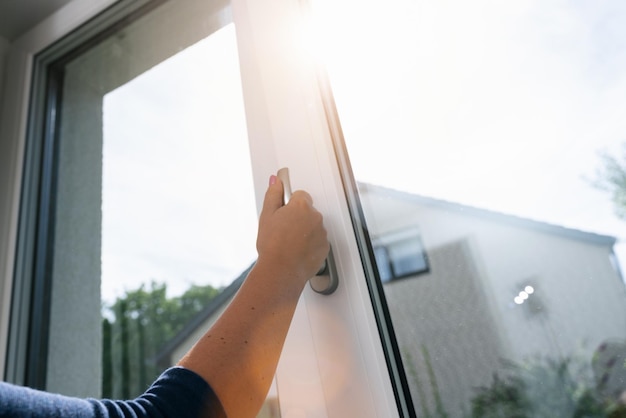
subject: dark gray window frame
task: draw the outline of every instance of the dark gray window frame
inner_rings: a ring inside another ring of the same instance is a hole
[[[60,114],[59,110],[62,99],[64,67],[67,62],[99,42],[115,31],[127,25],[164,2],[166,0],[120,0],[110,7],[34,57],[33,62],[24,157],[24,164],[19,207],[17,241],[4,380],[14,383],[40,389],[46,389],[46,381],[51,302],[52,278],[58,162]]]
[[[389,374],[399,416],[403,418],[413,418],[417,417],[400,351],[387,302],[384,293],[383,285],[376,262],[372,240],[359,195],[358,184],[354,176],[338,113],[327,74],[318,73],[318,81],[325,114],[329,125],[330,133],[338,164],[340,177],[342,182],[353,228],[363,268],[384,355]]]

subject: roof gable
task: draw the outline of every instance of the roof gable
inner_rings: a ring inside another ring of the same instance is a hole
[[[366,193],[379,194],[407,202],[439,209],[445,211],[486,220],[520,228],[537,231],[575,240],[582,241],[599,245],[613,246],[616,242],[616,238],[611,236],[593,233],[543,222],[508,214],[470,206],[448,201],[419,195],[401,191],[394,189],[367,183],[358,183],[359,190]]]

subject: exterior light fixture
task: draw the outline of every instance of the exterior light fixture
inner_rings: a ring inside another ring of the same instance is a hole
[[[520,291],[518,295],[514,297],[513,301],[514,300],[515,304],[520,305],[524,303],[535,291],[534,287],[529,285],[524,286],[524,290]]]

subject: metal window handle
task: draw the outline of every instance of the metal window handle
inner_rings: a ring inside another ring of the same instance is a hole
[[[336,289],[338,285],[338,279],[332,248],[331,247],[327,258],[314,277],[309,280],[309,284],[314,291],[321,294],[326,295],[332,294]],[[278,170],[277,175],[283,183],[284,193],[284,204],[287,204],[290,198],[292,193],[289,175],[289,171],[286,167]]]

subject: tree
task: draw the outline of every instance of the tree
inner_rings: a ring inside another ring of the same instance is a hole
[[[505,374],[494,374],[491,386],[478,388],[471,401],[471,418],[624,418],[626,414],[624,407],[613,400],[601,395],[588,364],[585,360],[576,358],[554,359],[545,357],[529,360],[519,365],[505,361]]]
[[[610,192],[616,215],[621,219],[626,220],[626,142],[622,148],[622,154],[620,158],[610,155],[607,151],[600,153],[600,158],[602,162],[602,168],[598,170],[597,177],[593,184],[600,189]]]
[[[170,340],[222,290],[209,286],[192,286],[181,296],[167,298],[166,284],[152,282],[149,287],[142,285],[136,290],[129,291],[112,304],[103,308],[103,397],[128,399],[143,393],[148,386],[162,372],[153,361],[160,348]]]

